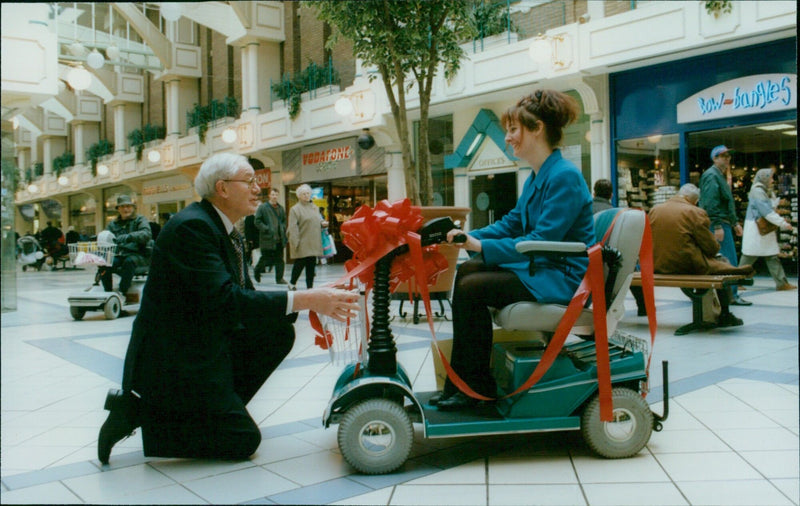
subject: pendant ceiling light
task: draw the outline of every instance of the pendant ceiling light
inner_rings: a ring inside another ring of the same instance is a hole
[[[161,15],[165,20],[170,21],[176,21],[181,18],[182,12],[182,7],[180,3],[172,2],[162,2],[160,6]]]
[[[88,49],[78,40],[77,29],[78,16],[77,3],[73,3],[73,13],[74,17],[73,22],[73,35],[74,41],[68,48],[69,52],[74,56],[79,57],[85,57],[88,53]]]
[[[72,88],[79,91],[88,89],[92,81],[92,75],[81,65],[72,68],[67,75],[67,81]]]
[[[105,62],[105,59],[101,53],[97,50],[96,37],[96,29],[95,24],[96,20],[95,5],[94,3],[91,4],[92,14],[92,22],[93,44],[94,48],[92,52],[87,56],[87,64],[92,68],[97,69],[102,68]]]

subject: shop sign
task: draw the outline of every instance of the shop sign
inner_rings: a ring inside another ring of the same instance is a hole
[[[353,176],[357,175],[357,164],[355,144],[355,138],[345,142],[339,141],[305,147],[301,149],[301,169],[302,181],[306,182],[327,180]]]
[[[142,190],[142,199],[143,203],[151,203],[182,200],[193,198],[193,185],[184,176],[174,176],[172,177],[162,178],[144,183]]]
[[[680,102],[677,107],[677,123],[685,123],[793,109],[797,108],[796,89],[797,91],[796,74],[760,74],[726,81],[701,91]]]
[[[517,166],[493,141],[485,139],[479,151],[473,160],[468,169],[473,172],[478,171],[491,170]]]
[[[263,189],[270,188],[271,186],[271,171],[269,168],[254,170],[254,176],[259,187]]]

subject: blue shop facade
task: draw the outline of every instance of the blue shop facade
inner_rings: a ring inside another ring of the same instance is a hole
[[[738,205],[739,217],[743,219],[752,178],[758,169],[771,167],[775,169],[775,190],[782,198],[779,210],[797,226],[797,37],[780,40],[666,63],[609,75],[609,94],[611,113],[611,175],[616,205],[648,209],[670,197],[685,182],[697,183],[702,172],[711,165],[710,150],[721,143],[734,150],[730,182]],[[796,272],[797,238],[795,234],[781,234],[782,255]]]

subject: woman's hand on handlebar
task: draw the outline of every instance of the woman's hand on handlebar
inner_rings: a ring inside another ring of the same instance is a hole
[[[459,229],[453,229],[448,232],[447,237],[447,242],[465,250],[470,251],[481,252],[481,242],[463,231]]]

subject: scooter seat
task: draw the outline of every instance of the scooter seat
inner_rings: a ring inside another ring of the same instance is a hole
[[[549,304],[526,301],[522,301],[510,304],[494,312],[493,317],[496,324],[505,329],[519,331],[535,331],[551,333],[555,331],[568,306],[556,304]],[[589,309],[584,309],[578,317],[573,328],[575,332],[580,333],[581,327],[585,327],[590,333],[593,326],[593,312]]]

